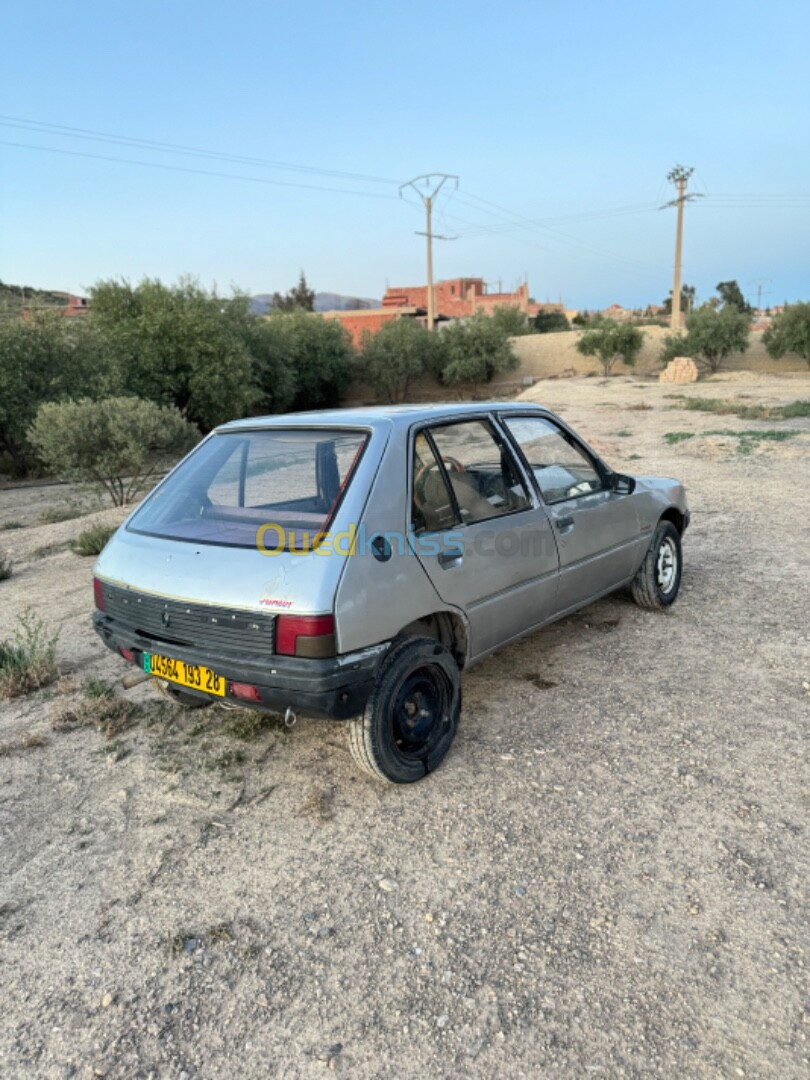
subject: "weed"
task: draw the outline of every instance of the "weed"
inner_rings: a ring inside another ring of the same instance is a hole
[[[33,553],[33,558],[38,559],[47,557],[51,555],[63,552],[68,549],[68,544],[64,542],[55,543],[44,545],[36,549]]]
[[[694,438],[694,433],[680,431],[682,432],[666,432],[663,437],[668,444],[672,445]]]
[[[624,438],[633,436],[633,432],[627,429],[623,429],[616,432],[615,435],[617,437],[622,437]]]
[[[1,554],[0,555],[0,581],[9,579],[12,574],[13,564],[11,559]]]
[[[74,519],[82,514],[82,511],[75,506],[52,507],[46,510],[39,516],[39,524],[55,524]]]
[[[30,612],[25,612],[17,618],[18,625],[11,640],[0,641],[0,698],[12,698],[32,691],[52,681],[59,672],[55,662],[56,644],[60,634],[48,635],[44,623]]]
[[[86,697],[93,699],[108,699],[115,696],[115,690],[112,685],[99,679],[92,678],[85,681],[82,686],[82,691]]]
[[[726,430],[718,430],[706,432],[707,436],[738,438],[738,453],[746,455],[751,453],[756,444],[762,442],[783,442],[801,433],[796,430],[770,430],[749,432]]]
[[[75,554],[86,557],[99,555],[109,540],[116,531],[117,527],[96,524],[80,533],[70,544],[70,548]]]
[[[628,460],[640,460],[642,459],[642,455],[634,453],[629,455],[628,456]]]
[[[778,420],[805,417],[810,416],[810,400],[798,400],[783,406],[773,406],[758,404],[751,405],[723,399],[689,397],[685,395],[667,395],[679,400],[679,407],[692,411],[708,412],[720,415],[734,415],[743,420]]]
[[[650,410],[654,407],[646,402],[640,402],[625,407],[630,411],[645,411]]]
[[[282,718],[273,714],[261,713],[248,710],[244,710],[229,714],[222,724],[222,731],[234,738],[244,741],[249,741],[257,738],[268,730],[285,731]]]
[[[54,720],[52,726],[56,732],[69,732],[84,727],[93,727],[111,740],[132,726],[139,711],[135,704],[125,699],[110,694],[105,696],[85,698],[74,704],[65,707]]]
[[[24,732],[21,736],[11,741],[0,744],[0,757],[6,757],[16,752],[29,750],[42,747],[46,745],[46,741],[42,736]]]
[[[6,531],[19,529],[24,527],[23,523],[17,520],[12,520],[0,525],[0,530]]]

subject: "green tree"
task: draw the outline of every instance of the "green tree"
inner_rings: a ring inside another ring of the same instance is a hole
[[[527,315],[516,305],[503,305],[494,308],[490,317],[503,335],[507,337],[528,335],[534,331]]]
[[[609,375],[612,367],[619,359],[629,366],[634,366],[644,340],[642,332],[638,328],[626,323],[621,323],[607,319],[595,328],[582,334],[577,343],[576,348],[582,355],[599,357],[605,377]]]
[[[706,371],[712,373],[717,371],[732,353],[747,351],[749,335],[749,317],[732,305],[726,305],[719,309],[706,304],[686,317],[686,335],[668,335],[664,341],[661,356],[662,362],[667,362],[675,356],[690,356]]]
[[[274,291],[271,302],[271,311],[288,313],[299,310],[310,312],[314,311],[315,291],[308,286],[303,269],[300,273],[297,285],[283,294]]]
[[[248,297],[239,294],[228,300],[204,289],[187,277],[171,287],[153,279],[143,279],[136,287],[125,281],[100,281],[91,290],[91,320],[107,342],[125,390],[164,405],[173,404],[205,431],[224,421],[247,414],[256,400],[252,358],[245,338],[251,319]]]
[[[747,303],[736,280],[728,281],[717,283],[716,290],[723,307],[731,307],[740,312],[750,315],[753,310],[750,304]]]
[[[113,393],[120,389],[120,375],[102,338],[87,319],[73,320],[51,313],[41,313],[28,318],[8,317],[0,320],[0,450],[10,455],[15,473],[23,476],[34,463],[34,456],[26,433],[41,403],[85,395],[94,396]]]
[[[696,289],[693,285],[684,284],[681,288],[681,311],[688,313],[692,311],[696,295]],[[667,315],[671,315],[673,296],[672,289],[669,294],[663,302],[664,310]]]
[[[563,311],[550,310],[548,311],[540,310],[536,316],[534,321],[535,331],[538,333],[550,333],[571,330],[571,325]]]
[[[382,398],[392,403],[405,400],[410,383],[436,367],[436,359],[441,343],[442,334],[429,332],[415,320],[406,317],[392,320],[383,324],[377,333],[365,333],[361,344],[360,367],[362,378],[372,386]]]
[[[440,332],[441,346],[440,379],[446,386],[470,382],[475,390],[482,383],[490,382],[496,374],[516,368],[519,362],[508,339],[490,317],[479,311],[468,320],[455,322]]]
[[[201,433],[173,407],[163,407],[140,398],[118,396],[95,401],[85,397],[76,401],[50,402],[41,405],[29,432],[30,441],[45,464],[56,475],[68,480],[99,485],[109,493],[115,505],[123,505],[145,487],[158,468],[172,464],[195,444]]]
[[[783,312],[775,316],[770,326],[765,332],[763,339],[769,355],[777,359],[789,352],[794,353],[801,357],[810,365],[810,302],[799,302],[791,305],[786,305]]]
[[[290,405],[294,410],[331,407],[336,405],[354,377],[355,355],[350,336],[338,321],[302,311],[288,313],[272,314],[266,319],[267,333],[272,339],[267,342],[268,351],[279,357],[284,357],[294,379],[294,391]]]

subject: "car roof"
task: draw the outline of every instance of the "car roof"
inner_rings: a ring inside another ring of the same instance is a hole
[[[248,428],[303,426],[338,426],[342,427],[361,426],[365,427],[384,426],[407,427],[418,421],[492,412],[521,412],[534,411],[548,413],[546,409],[534,403],[514,401],[483,401],[479,402],[443,402],[424,404],[385,405],[339,409],[317,410],[245,418],[220,425],[216,431],[227,431]]]

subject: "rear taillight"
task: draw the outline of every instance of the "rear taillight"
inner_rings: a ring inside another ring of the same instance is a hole
[[[135,658],[133,650],[123,647],[119,647],[119,652],[122,657],[130,663],[133,664],[135,663]]]
[[[333,615],[307,616],[281,615],[277,618],[276,649],[277,654],[314,658],[322,658],[334,656],[336,651],[334,620]]]
[[[95,605],[98,610],[104,612],[104,603],[103,584],[99,579],[94,577],[93,582]]]

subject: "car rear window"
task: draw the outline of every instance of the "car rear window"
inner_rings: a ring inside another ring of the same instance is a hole
[[[328,529],[366,443],[368,434],[352,430],[276,428],[241,432],[222,432],[207,440],[146,500],[127,526],[133,532],[176,540],[227,546],[256,547],[258,531],[264,525],[277,526],[263,534],[267,548],[305,549],[311,547],[317,534]]]

